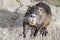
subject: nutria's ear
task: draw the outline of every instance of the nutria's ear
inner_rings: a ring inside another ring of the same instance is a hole
[[[32,9],[31,8],[31,6],[28,6],[28,10]]]
[[[28,8],[31,8],[31,6],[28,6]]]
[[[30,10],[31,10],[31,6],[27,6],[28,8],[26,12],[24,17],[28,15]]]

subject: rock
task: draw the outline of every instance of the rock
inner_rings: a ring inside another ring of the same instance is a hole
[[[2,8],[3,8],[12,12],[16,12],[14,11],[21,5],[15,0],[3,0],[2,3]]]
[[[16,13],[11,12],[4,9],[0,9],[0,27],[9,27],[13,26],[14,22],[18,17],[18,14]]]
[[[24,5],[30,5],[31,0],[18,0]]]
[[[17,12],[17,13],[24,14],[25,14],[28,8],[29,7],[23,6],[20,8],[19,9]]]
[[[26,7],[31,6],[37,3],[37,2],[33,2],[32,0],[2,0],[0,1],[0,5],[2,7],[2,9],[5,9],[11,11],[11,12],[16,12],[17,9],[19,10],[22,6],[25,7],[26,10]],[[25,6],[27,6],[25,7]]]

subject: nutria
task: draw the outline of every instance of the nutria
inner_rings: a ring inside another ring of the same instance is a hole
[[[23,23],[23,36],[25,39],[26,35],[26,26],[24,25],[29,25],[30,28],[31,26],[31,35],[30,36],[34,35],[33,36],[35,37],[40,29],[40,34],[41,32],[42,36],[46,36],[48,32],[46,29],[49,24],[50,24],[52,16],[51,9],[52,8],[48,7],[50,6],[42,2],[41,2],[39,3],[38,3],[35,5],[31,7],[29,7],[24,16]]]

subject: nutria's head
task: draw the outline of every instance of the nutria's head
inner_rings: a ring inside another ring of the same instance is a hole
[[[40,20],[45,16],[46,10],[42,7],[36,6],[34,6],[30,8],[30,11],[29,9],[27,13],[26,11],[25,18],[26,16],[30,25],[34,25],[38,23],[39,25]]]
[[[44,8],[40,7],[34,7],[34,8],[31,12],[29,16],[30,16],[29,20],[29,24],[33,25],[38,24],[39,24],[39,23],[42,18],[42,16],[45,17],[42,15],[46,15],[44,14],[45,12]]]

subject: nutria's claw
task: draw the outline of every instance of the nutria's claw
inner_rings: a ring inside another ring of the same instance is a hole
[[[26,38],[26,35],[24,33],[23,38]]]
[[[42,36],[47,36],[48,31],[44,30],[42,33]]]

